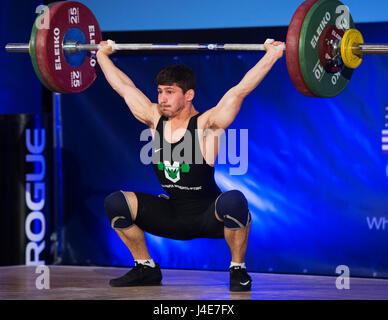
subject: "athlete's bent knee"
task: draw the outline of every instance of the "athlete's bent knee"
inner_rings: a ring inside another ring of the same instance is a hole
[[[134,220],[130,205],[123,191],[119,191],[111,194],[105,198],[104,205],[105,212],[112,228],[119,230],[128,229],[134,225]]]
[[[248,202],[243,193],[237,190],[231,190],[221,194],[218,198],[216,204],[216,212],[219,217],[223,219],[225,228],[237,230],[238,229],[242,229],[248,226],[251,221],[251,217],[248,206]]]

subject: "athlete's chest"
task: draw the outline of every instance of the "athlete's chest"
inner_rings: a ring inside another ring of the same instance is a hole
[[[195,150],[201,152],[203,158],[207,164],[214,166],[218,154],[219,146],[219,141],[220,135],[218,131],[209,128],[205,128],[206,124],[199,116],[196,123],[190,123],[190,119],[180,122],[164,121],[163,126],[158,128],[163,130],[150,129],[154,140],[160,141],[161,144],[165,143],[180,148],[184,145],[185,148],[191,149],[190,146],[195,147],[195,143],[199,146],[199,150]]]
[[[174,123],[167,121],[164,123],[163,132],[163,137],[165,141],[171,144],[174,144],[180,141],[185,137],[187,139],[191,138],[195,135],[195,131],[190,128],[188,128],[188,121],[181,123]]]

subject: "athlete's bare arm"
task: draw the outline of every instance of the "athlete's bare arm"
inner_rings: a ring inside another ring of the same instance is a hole
[[[274,42],[271,44],[265,44],[266,53],[263,57],[253,68],[249,70],[240,82],[229,90],[222,98],[216,106],[206,111],[201,117],[199,125],[203,129],[221,129],[225,130],[233,122],[239,111],[244,98],[257,87],[271,69],[277,60],[283,56],[283,51],[275,47],[282,44],[282,42]]]
[[[135,118],[152,128],[153,128],[155,123],[159,116],[157,105],[151,102],[135,85],[131,79],[118,68],[114,64],[108,56],[113,53],[112,47],[107,45],[107,42],[103,41],[99,44],[103,46],[97,51],[97,60],[108,82],[112,87],[125,101]]]

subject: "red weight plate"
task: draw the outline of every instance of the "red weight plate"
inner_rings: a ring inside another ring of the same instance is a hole
[[[42,74],[37,61],[35,44],[36,36],[38,29],[42,27],[42,24],[44,27],[44,19],[41,20],[41,16],[42,16],[44,12],[42,11],[43,12],[39,13],[35,20],[31,33],[29,48],[30,52],[31,61],[35,72],[41,82],[45,87],[51,91],[58,91],[59,89],[52,83],[47,83],[47,79],[44,78]],[[49,4],[48,7],[49,7],[53,4]]]
[[[61,93],[78,93],[84,91],[93,83],[97,76],[98,68],[95,52],[89,52],[84,61],[79,67],[72,67],[66,61],[62,48],[62,42],[67,31],[72,28],[77,28],[84,34],[87,43],[99,43],[102,39],[101,32],[97,21],[92,12],[84,5],[75,1],[65,1],[52,4],[46,12],[45,17],[49,22],[49,28],[39,28],[36,35],[36,53],[38,65],[42,75],[54,90]]]
[[[51,61],[48,61],[48,54],[47,50],[54,46],[54,39],[52,35],[50,39],[49,33],[53,30],[53,25],[50,23],[52,18],[52,14],[54,10],[58,10],[58,6],[62,5],[66,2],[57,2],[49,5],[49,9],[45,12],[41,19],[45,21],[42,27],[38,28],[35,35],[35,46],[36,58],[39,69],[41,74],[47,83],[52,87],[55,92],[64,93],[69,93],[59,86],[58,87],[57,82],[55,79],[56,75],[51,72]]]
[[[310,97],[317,97],[310,90],[307,86],[303,78],[300,67],[299,58],[299,41],[302,25],[307,14],[310,9],[318,0],[306,0],[299,6],[297,10],[294,14],[290,23],[287,34],[286,43],[286,61],[289,74],[294,85],[303,95]]]

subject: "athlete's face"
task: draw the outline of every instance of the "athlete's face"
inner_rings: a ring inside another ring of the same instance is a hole
[[[182,89],[174,84],[175,85],[158,85],[158,100],[159,108],[162,114],[167,117],[172,117],[174,116],[184,109],[187,99],[187,95],[183,93]]]

